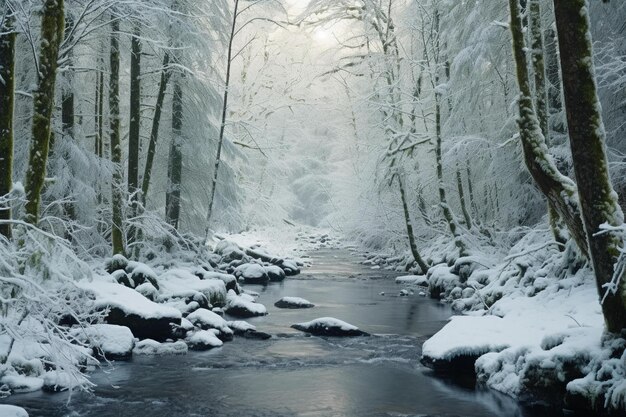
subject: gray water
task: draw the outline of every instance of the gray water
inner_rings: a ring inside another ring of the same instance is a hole
[[[313,266],[302,273],[279,284],[245,287],[261,293],[259,301],[267,306],[270,315],[248,320],[260,330],[275,335],[269,341],[260,341],[237,338],[220,348],[205,352],[191,352],[184,356],[134,357],[132,361],[115,363],[113,368],[93,372],[93,381],[98,384],[93,393],[74,394],[68,404],[68,393],[48,394],[40,392],[12,396],[3,401],[25,407],[32,416],[150,416],[351,416],[358,417],[391,416],[461,416],[470,417],[507,416],[534,417],[551,415],[523,409],[511,398],[458,381],[448,381],[434,376],[419,363],[420,345],[445,324],[452,312],[448,307],[417,294],[406,297],[398,297],[401,287],[394,283],[395,273],[370,269],[357,263],[356,257],[345,250],[328,250],[315,252],[311,259]],[[291,324],[330,315],[351,323],[377,336],[345,339],[309,337],[290,328]],[[316,308],[301,310],[280,310],[272,304],[283,296],[303,297],[316,304]]]

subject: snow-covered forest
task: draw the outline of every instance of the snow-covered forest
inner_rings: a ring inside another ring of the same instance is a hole
[[[478,385],[506,394],[523,404],[538,404],[557,410],[624,415],[626,407],[626,123],[626,2],[615,0],[0,0],[0,415],[23,416],[22,404],[33,415],[58,415],[20,401],[26,392],[99,392],[93,374],[128,359],[227,348],[224,342],[283,343],[281,326],[316,335],[382,338],[362,361],[370,366],[397,360],[416,374],[472,375]],[[365,301],[311,299],[316,291],[297,283],[311,280],[339,295],[332,277],[372,288],[366,301],[395,310],[428,303],[449,308],[437,326],[409,332],[383,326],[380,316],[355,313]],[[330,407],[318,415],[397,415]],[[277,357],[280,366],[303,362],[310,352],[302,350],[303,358]],[[341,357],[338,348],[360,351],[361,347],[334,344],[328,356]],[[437,414],[408,404],[399,413]],[[414,347],[400,354],[393,349],[405,343]],[[389,332],[414,339],[384,339]],[[305,315],[281,318],[282,310]],[[312,410],[293,408],[294,416]],[[345,311],[328,307],[344,303]]]

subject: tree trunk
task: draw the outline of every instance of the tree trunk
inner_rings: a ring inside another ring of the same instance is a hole
[[[138,175],[139,171],[140,126],[141,118],[141,87],[140,83],[141,53],[140,29],[138,25],[135,25],[133,35],[131,39],[130,78],[129,129],[128,154],[128,168],[127,187],[132,203],[132,217],[135,213],[136,209],[137,194],[139,185]]]
[[[533,106],[523,32],[519,9],[518,0],[509,0],[511,15],[511,22],[510,26],[513,40],[513,50],[516,66],[518,82],[520,90],[519,105],[519,117],[518,122],[525,163],[527,168],[541,191],[560,216],[581,252],[586,256],[588,252],[586,239],[580,215],[576,185],[568,178],[560,173],[549,153]]]
[[[12,188],[13,162],[13,147],[14,143],[13,134],[14,95],[15,43],[16,35],[14,31],[14,18],[5,5],[5,16],[4,24],[0,26],[0,62],[0,175],[0,197],[4,196],[11,192]],[[4,205],[0,204],[0,221],[6,221],[11,220],[11,209],[10,204]],[[10,223],[0,224],[0,233],[10,240],[12,233]]]
[[[214,202],[215,193],[216,189],[221,159],[221,153],[225,130],[228,102],[228,93],[230,81],[232,58],[233,41],[236,31],[236,25],[237,21],[239,0],[234,0],[234,9],[227,54],[227,60],[225,86],[223,98],[222,113],[216,158],[214,166],[213,177],[211,184],[211,187],[209,203],[206,220],[206,234],[207,238],[210,228],[210,223]]]
[[[596,278],[598,292],[602,300],[602,308],[607,328],[610,333],[619,333],[626,328],[626,304],[623,277],[618,277],[617,283],[613,277],[623,240],[617,233],[609,232],[598,235],[601,225],[619,226],[623,224],[623,214],[618,204],[617,196],[610,182],[605,144],[605,133],[594,73],[592,45],[588,12],[588,2],[584,0],[555,0],[554,2],[563,78],[563,88],[573,162],[578,187],[583,219],[589,246],[589,252]],[[612,292],[607,287],[611,282],[617,284]]]
[[[32,130],[32,142],[30,150],[28,166],[26,174],[25,187],[26,191],[25,220],[30,223],[36,225],[39,220],[39,209],[41,194],[45,179],[51,132],[51,121],[54,104],[57,65],[59,48],[64,32],[64,5],[63,0],[46,0],[43,6],[41,29],[41,41],[38,72],[39,76],[37,88],[33,98],[34,106]]]
[[[74,78],[73,57],[73,53],[70,48],[65,58],[65,63],[66,69],[63,74],[66,80],[62,93],[61,115],[62,125],[62,133],[66,140],[74,140],[75,115]],[[69,219],[76,220],[76,213],[73,200],[71,183],[74,181],[75,175],[72,165],[72,155],[67,151],[64,156],[65,160],[68,165],[70,173],[70,185],[68,190],[68,195],[69,201],[64,204],[63,207],[65,214]],[[65,40],[68,44],[71,40],[71,35],[73,23],[72,17],[68,15],[66,19],[65,28]],[[71,238],[71,234],[66,237]]]
[[[420,255],[418,251],[416,243],[409,211],[405,193],[404,185],[401,179],[399,173],[395,176],[397,177],[400,193],[402,203],[405,222],[411,252],[415,261],[420,268],[422,274],[426,274],[428,270],[428,266]]]
[[[168,187],[166,195],[166,221],[175,228],[178,228],[180,215],[180,203],[182,171],[182,106],[182,88],[180,82],[181,75],[177,73],[173,87],[172,112],[172,138],[169,155],[168,164]]]
[[[169,65],[169,54],[167,51],[164,55],[158,93],[157,96],[150,137],[143,177],[142,180],[142,188],[141,193],[142,205],[145,205],[150,183],[153,164],[156,153],[156,148],[163,104],[168,83],[171,73],[168,67]]]
[[[111,24],[110,74],[109,91],[110,144],[111,148],[111,160],[114,166],[112,181],[112,244],[113,254],[124,254],[123,220],[123,209],[124,199],[123,190],[122,155],[120,131],[119,88],[120,65],[119,42],[119,21],[114,19]]]
[[[459,195],[460,203],[466,226],[469,231],[472,227],[472,223],[470,215],[467,209],[461,173],[457,167],[456,174],[457,186]]]
[[[546,81],[544,59],[544,46],[541,19],[541,8],[539,0],[529,0],[529,7],[530,28],[531,46],[531,59],[534,75],[535,95],[535,107],[539,124],[547,146],[549,146],[550,142],[548,100],[546,88]],[[566,243],[566,239],[561,228],[561,224],[559,216],[556,210],[550,202],[548,202],[548,214],[549,222],[555,241],[562,244]]]

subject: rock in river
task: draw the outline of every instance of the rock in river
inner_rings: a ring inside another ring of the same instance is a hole
[[[369,334],[357,328],[357,327],[335,318],[327,317],[322,317],[308,322],[295,324],[291,326],[292,328],[318,336],[331,336],[340,337],[363,336],[369,336]]]
[[[314,304],[305,299],[297,297],[283,297],[274,304],[275,306],[279,308],[294,309],[311,308],[315,306]]]

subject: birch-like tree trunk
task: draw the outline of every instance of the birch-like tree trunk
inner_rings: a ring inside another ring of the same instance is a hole
[[[12,191],[13,161],[13,127],[15,70],[15,43],[16,35],[14,31],[14,17],[5,3],[4,14],[5,18],[3,23],[0,27],[0,197],[6,195]],[[9,204],[5,205],[0,204],[0,221],[6,221],[11,220],[11,208]],[[11,238],[11,225],[7,223],[0,223],[0,233],[7,238]]]
[[[528,67],[525,48],[524,35],[518,0],[509,0],[511,19],[510,25],[513,41],[513,51],[516,64],[517,77],[520,90],[519,105],[519,117],[518,122],[522,147],[526,166],[538,187],[560,216],[578,247],[583,254],[587,255],[588,251],[586,238],[581,219],[576,186],[574,182],[559,172],[553,160],[549,154],[533,104]]]
[[[605,133],[594,73],[592,43],[588,13],[589,5],[586,0],[554,0],[554,4],[563,78],[563,88],[572,156],[586,234],[589,244],[589,253],[593,267],[606,325],[609,332],[618,334],[626,328],[626,299],[624,277],[614,277],[616,263],[624,243],[623,239],[615,232],[598,233],[602,225],[619,226],[623,224],[623,214],[618,203],[609,175],[605,141]],[[611,283],[615,285],[613,291],[609,291]]]
[[[37,89],[34,93],[33,98],[34,107],[32,129],[32,140],[25,183],[26,197],[27,201],[25,207],[25,221],[36,225],[39,220],[39,210],[41,194],[45,179],[51,132],[51,123],[55,92],[57,65],[60,44],[64,35],[64,0],[46,0],[43,5],[41,27],[41,43],[40,47]]]
[[[112,179],[112,233],[111,235],[113,254],[124,254],[123,218],[123,212],[124,196],[123,189],[122,154],[120,132],[119,86],[120,66],[119,39],[119,22],[115,17],[111,24],[110,65],[109,100],[110,136],[111,158],[114,168]]]

